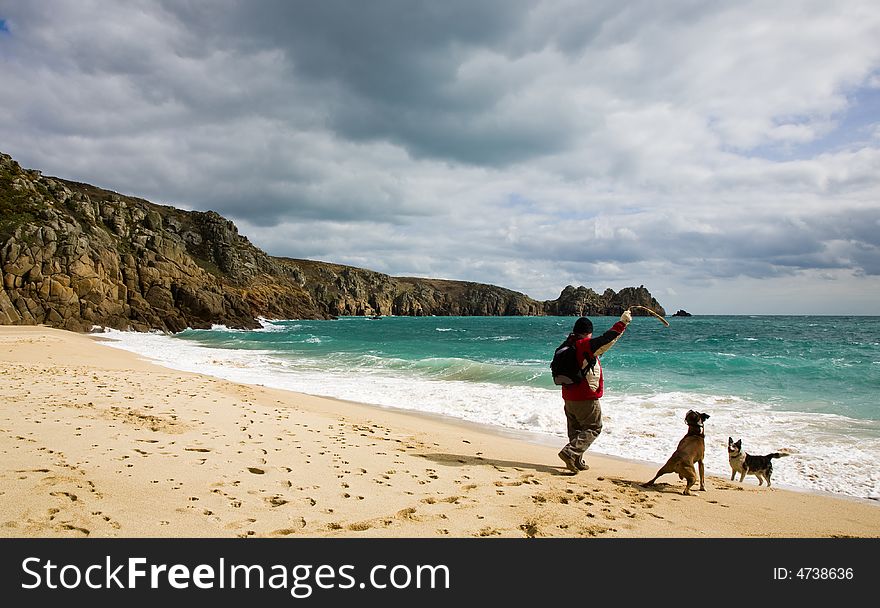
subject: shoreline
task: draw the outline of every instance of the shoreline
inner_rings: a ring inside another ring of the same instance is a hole
[[[140,355],[98,344],[101,335],[78,334],[41,327],[0,326],[0,363],[6,376],[1,392],[0,448],[6,459],[0,470],[0,536],[306,536],[529,537],[880,537],[880,506],[870,499],[778,486],[768,489],[707,474],[707,491],[681,496],[683,484],[674,474],[660,478],[655,488],[641,488],[661,464],[588,452],[591,470],[575,476],[565,474],[552,437],[433,414],[308,395],[166,368]]]
[[[120,345],[126,343],[118,338],[106,337],[100,333],[86,335],[97,341],[134,355],[145,361],[164,368],[202,375],[244,385],[282,390],[293,394],[333,400],[342,403],[348,403],[395,412],[405,415],[413,415],[453,425],[461,425],[478,431],[520,440],[543,446],[555,446],[558,450],[566,440],[561,432],[557,435],[546,431],[523,429],[464,418],[457,415],[381,403],[311,392],[298,388],[293,388],[270,382],[249,382],[239,377],[228,377],[218,371],[194,369],[187,366],[178,367],[146,352]],[[781,481],[777,478],[773,480],[776,487],[798,492],[814,493],[821,496],[836,497],[865,502],[869,504],[880,504],[880,498],[800,485],[785,481]],[[660,467],[668,454],[628,456],[602,451],[601,447],[594,446],[588,454],[626,461],[656,469]],[[561,400],[557,391],[551,394],[556,401],[547,401],[547,411],[558,405],[559,428],[564,430],[564,417]],[[719,464],[708,459],[707,466],[714,465],[715,476],[724,477],[717,473]],[[725,453],[723,470],[729,472]],[[757,478],[749,477],[744,483],[757,482]],[[270,323],[284,320],[260,319]],[[670,450],[675,442],[669,439]],[[614,432],[612,424],[608,431]]]

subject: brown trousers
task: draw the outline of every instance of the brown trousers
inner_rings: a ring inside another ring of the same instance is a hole
[[[562,449],[579,462],[585,452],[600,434],[602,429],[602,419],[600,403],[598,399],[595,400],[571,401],[566,400],[564,409],[566,417],[569,443]]]

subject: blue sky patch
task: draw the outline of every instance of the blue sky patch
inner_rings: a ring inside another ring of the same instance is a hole
[[[836,153],[856,146],[861,147],[870,145],[880,116],[880,88],[867,86],[852,91],[848,96],[848,107],[835,116],[836,124],[829,132],[813,141],[802,144],[768,144],[756,147],[750,152],[755,156],[776,161],[788,161],[814,158],[824,153]]]

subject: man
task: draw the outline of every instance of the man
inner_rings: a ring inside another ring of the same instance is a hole
[[[575,341],[578,362],[584,370],[584,379],[575,384],[563,385],[562,390],[569,442],[559,453],[559,457],[573,474],[590,467],[583,462],[583,455],[602,431],[602,419],[599,399],[603,396],[604,380],[599,356],[612,347],[625,330],[633,318],[627,309],[612,328],[597,338],[592,338],[593,324],[587,317],[580,317],[575,323],[570,338]]]

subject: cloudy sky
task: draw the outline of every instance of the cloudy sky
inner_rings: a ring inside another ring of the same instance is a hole
[[[189,209],[213,209],[235,220],[241,232],[269,253],[352,264],[396,275],[439,277],[493,283],[542,299],[555,298],[567,283],[602,289],[646,285],[671,314],[680,307],[697,314],[880,314],[880,4],[876,0],[719,2],[711,0],[639,1],[496,0],[142,1],[125,2],[0,0],[0,148],[26,167]]]

